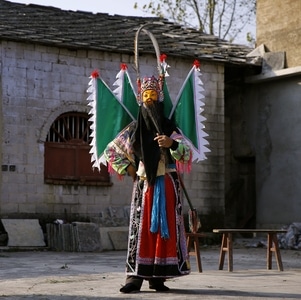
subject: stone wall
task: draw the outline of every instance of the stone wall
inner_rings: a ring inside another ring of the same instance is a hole
[[[1,62],[1,93],[2,129],[1,166],[7,166],[7,170],[2,170],[0,213],[2,217],[18,216],[27,217],[34,215],[35,217],[53,219],[69,216],[73,221],[82,218],[98,218],[109,207],[129,207],[132,185],[131,179],[126,177],[121,181],[113,177],[111,187],[69,186],[44,184],[44,143],[50,126],[60,114],[71,111],[88,112],[87,97],[88,78],[94,69],[99,69],[102,77],[111,88],[120,69],[120,62],[127,63],[133,82],[135,82],[133,56],[93,51],[74,50],[30,44],[2,41],[0,45]],[[216,208],[223,210],[224,202],[224,76],[224,69],[222,65],[202,61],[201,69],[205,90],[206,101],[205,116],[207,117],[206,128],[208,132],[211,151],[207,160],[193,166],[193,173],[184,176],[184,182],[194,206],[204,213]],[[167,81],[174,100],[194,61],[169,57],[167,61],[171,67],[169,70],[170,76]],[[156,62],[154,56],[142,55],[140,59],[141,75],[156,74]]]
[[[301,1],[291,0],[257,0],[257,8],[256,12],[257,16],[257,29],[256,33],[257,37],[256,44],[258,46],[264,43],[270,52],[286,52],[286,67],[292,67],[299,66],[300,64],[301,55],[299,50],[301,46],[301,21],[300,17],[301,5]]]
[[[301,202],[301,187],[299,183],[299,179],[301,175],[301,164],[299,159],[301,152],[300,131],[301,122],[300,111],[300,74],[293,75],[290,77],[282,76],[276,76],[267,82],[254,80],[250,86],[244,100],[244,110],[245,126],[248,133],[249,142],[253,149],[256,155],[256,221],[258,228],[280,228],[284,226],[300,220]]]

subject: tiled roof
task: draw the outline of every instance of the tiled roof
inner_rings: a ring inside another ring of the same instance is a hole
[[[115,15],[100,13],[95,14],[90,12],[63,10],[57,8],[30,4],[30,5],[21,4],[0,0],[0,39],[31,43],[36,43],[61,47],[81,49],[91,49],[133,54],[135,33],[140,25],[147,23],[154,23],[146,28],[156,37],[161,51],[169,56],[190,57],[205,60],[243,64],[247,63],[246,56],[252,49],[243,45],[235,45],[211,35],[203,34],[194,29],[188,29],[164,19],[153,17],[139,17]],[[139,53],[155,52],[150,39],[141,35],[139,39]]]

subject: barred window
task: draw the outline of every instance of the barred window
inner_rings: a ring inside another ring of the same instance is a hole
[[[106,185],[110,184],[110,178],[106,166],[102,165],[100,173],[97,169],[93,170],[91,161],[90,148],[89,144],[91,140],[90,135],[90,124],[88,114],[76,112],[70,112],[60,115],[51,126],[46,139],[45,146],[44,171],[44,179],[46,183],[57,184],[97,185]]]

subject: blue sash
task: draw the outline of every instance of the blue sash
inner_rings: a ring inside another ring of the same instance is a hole
[[[153,234],[154,233],[158,232],[159,225],[160,225],[160,229],[161,237],[166,239],[169,238],[169,233],[167,221],[166,210],[165,184],[164,180],[166,176],[162,175],[164,176],[158,176],[156,179],[154,189],[153,201],[151,219],[151,225],[150,230]],[[175,165],[170,165],[169,168],[171,168],[175,167]]]

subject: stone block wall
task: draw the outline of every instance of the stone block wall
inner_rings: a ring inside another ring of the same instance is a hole
[[[122,182],[112,176],[113,186],[107,187],[52,185],[44,183],[44,143],[50,126],[60,114],[72,111],[88,112],[87,99],[88,95],[86,92],[91,72],[95,69],[99,70],[102,77],[111,88],[122,62],[128,64],[129,72],[135,85],[134,56],[115,53],[105,53],[94,51],[74,50],[31,44],[2,41],[0,45],[1,61],[1,96],[0,113],[2,110],[1,125],[1,149],[2,153],[1,160],[2,170],[1,174],[0,213],[2,217],[18,216],[18,215],[52,219],[62,218],[67,215],[74,220],[82,218],[98,218],[106,207],[127,207],[130,203],[132,180],[126,176]],[[184,181],[194,206],[204,212],[209,211],[213,206],[223,209],[224,199],[224,70],[222,65],[206,62],[201,62],[202,79],[204,84],[206,101],[205,115],[207,119],[206,129],[209,134],[210,150],[207,160],[193,166],[193,172],[184,176]],[[173,99],[175,99],[194,61],[170,57],[166,59],[170,67],[167,82]],[[156,59],[150,55],[141,55],[140,62],[141,76],[156,74]]]
[[[301,21],[300,17],[301,5],[301,1],[291,0],[257,0],[256,21],[257,26],[256,31],[257,38],[256,41],[257,46],[265,44],[267,48],[267,51],[276,52],[286,52],[286,67],[290,68],[293,67],[300,66],[300,61],[301,55],[299,50],[301,45],[301,41],[300,37],[301,33]]]

